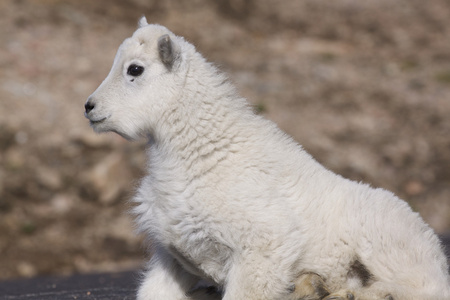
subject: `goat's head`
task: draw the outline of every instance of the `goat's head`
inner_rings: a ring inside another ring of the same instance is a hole
[[[119,48],[110,72],[106,78],[93,94],[89,97],[85,104],[85,115],[96,132],[113,131],[128,139],[135,139],[149,134],[160,116],[166,112],[171,102],[176,101],[185,77],[184,67],[185,59],[181,49],[184,40],[176,36],[163,26],[155,25],[148,25],[146,20],[143,16],[139,22],[139,27],[132,37],[125,40]]]

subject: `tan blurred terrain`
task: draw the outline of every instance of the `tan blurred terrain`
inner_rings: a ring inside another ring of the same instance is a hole
[[[145,255],[141,239],[134,234],[128,201],[145,168],[144,143],[130,143],[113,134],[94,135],[83,115],[84,101],[106,77],[119,44],[135,30],[138,18],[145,14],[150,23],[160,23],[195,44],[199,51],[225,71],[254,106],[292,136],[325,166],[347,177],[391,190],[410,203],[438,233],[450,231],[450,2],[446,0],[334,0],[288,0],[172,1],[142,0],[124,1],[2,0],[0,7],[0,279],[52,274],[120,270],[139,267]]]

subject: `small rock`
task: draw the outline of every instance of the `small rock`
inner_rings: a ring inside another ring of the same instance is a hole
[[[5,156],[5,165],[8,169],[19,170],[23,168],[25,164],[25,160],[24,155],[21,151],[18,151],[17,147],[11,147],[6,151]]]
[[[69,196],[65,194],[57,194],[50,200],[52,210],[56,213],[59,214],[64,214],[71,210],[71,209],[73,205],[73,199]]]
[[[28,134],[26,132],[22,131],[18,131],[15,135],[15,140],[19,145],[23,145],[27,143],[28,141]]]
[[[37,273],[36,268],[31,264],[27,262],[21,261],[17,266],[17,271],[21,276],[26,277],[32,277],[36,275]]]
[[[61,188],[63,184],[61,177],[61,176],[56,170],[48,168],[44,166],[42,166],[37,169],[37,179],[40,184],[41,184],[45,187],[51,190],[57,190]]]
[[[421,194],[424,190],[425,189],[424,185],[420,182],[416,180],[412,180],[414,181],[409,181],[404,188],[406,193],[411,196],[415,196]]]

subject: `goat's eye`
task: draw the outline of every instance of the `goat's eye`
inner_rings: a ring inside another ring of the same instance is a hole
[[[143,73],[144,69],[144,67],[133,64],[128,67],[127,74],[135,77],[139,76]]]

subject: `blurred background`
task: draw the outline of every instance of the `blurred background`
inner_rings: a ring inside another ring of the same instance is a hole
[[[145,14],[150,23],[159,23],[196,45],[197,49],[226,72],[257,110],[290,134],[326,167],[349,178],[391,190],[410,203],[439,234],[450,231],[450,2],[446,0],[333,0],[217,0],[169,1],[147,0],[72,1],[54,0],[1,0],[0,8],[0,279],[89,272],[116,271],[138,268],[144,260],[145,252],[141,237],[135,235],[132,220],[127,212],[130,208],[129,200],[145,167],[144,142],[130,143],[113,134],[95,135],[83,115],[85,101],[107,75],[118,47],[123,40],[132,34],[140,17]]]

